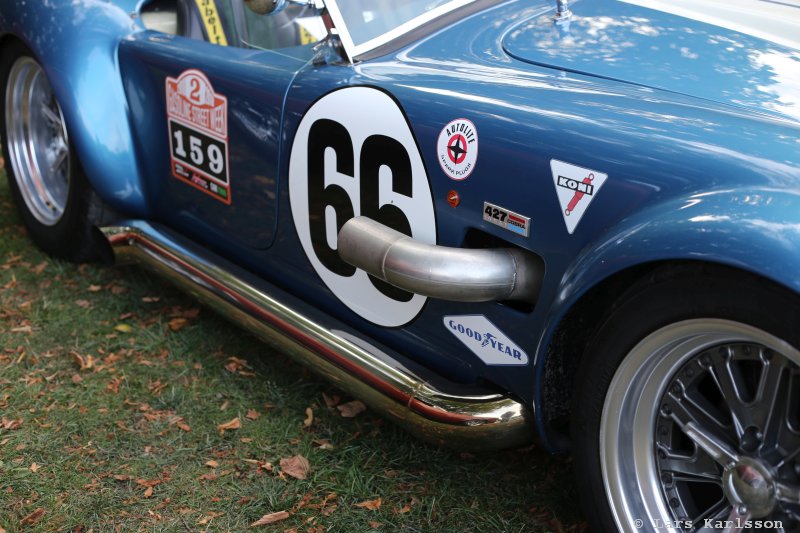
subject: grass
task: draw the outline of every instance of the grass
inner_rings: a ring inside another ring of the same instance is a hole
[[[244,531],[263,516],[282,511],[277,522],[253,530],[318,532],[407,531],[507,532],[578,531],[585,529],[577,514],[568,460],[549,456],[536,447],[477,456],[428,446],[369,412],[344,419],[334,405],[352,400],[278,353],[226,323],[224,319],[143,270],[67,264],[48,258],[31,244],[11,202],[5,178],[0,172],[0,531]],[[303,480],[303,464],[300,455],[311,467]]]

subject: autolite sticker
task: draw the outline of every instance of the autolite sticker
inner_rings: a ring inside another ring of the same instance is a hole
[[[443,320],[447,329],[486,364],[494,366],[501,365],[505,366],[510,365],[514,366],[527,365],[529,360],[526,352],[515,343],[483,315],[462,315],[460,316],[445,316]]]
[[[228,139],[227,98],[215,92],[209,80],[202,72],[192,69],[184,72],[177,78],[167,77],[166,82],[166,95],[172,174],[177,178],[229,205],[231,201],[228,159]]]
[[[551,169],[557,194],[568,233],[573,233],[600,189],[608,178],[607,174],[568,163],[556,160],[551,160]]]
[[[478,154],[478,134],[475,125],[467,119],[456,119],[447,124],[440,133],[437,144],[437,152],[441,168],[450,178],[461,181],[467,178],[474,170]]]

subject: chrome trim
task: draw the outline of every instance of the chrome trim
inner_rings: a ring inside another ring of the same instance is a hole
[[[326,327],[310,318],[302,309],[305,304],[222,259],[157,225],[141,221],[130,221],[123,224],[102,229],[120,263],[138,263],[149,267],[183,288],[234,322],[274,345],[295,359],[311,368],[350,394],[361,399],[372,408],[427,441],[460,449],[501,449],[528,443],[533,437],[532,415],[525,405],[505,395],[486,391],[471,395],[438,388],[416,373],[390,359],[379,349],[367,350],[333,331],[341,326]],[[453,384],[453,389],[465,387]]]
[[[366,217],[356,217],[347,221],[340,230],[338,237],[338,253],[343,260],[395,286],[413,293],[446,300],[470,302],[514,300],[534,303],[538,295],[543,275],[542,263],[534,256],[522,250],[510,248],[480,249],[467,249],[446,247],[423,243]]]

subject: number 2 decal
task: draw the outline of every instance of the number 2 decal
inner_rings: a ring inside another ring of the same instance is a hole
[[[355,216],[366,216],[423,242],[433,244],[437,241],[432,196],[420,154],[403,112],[389,95],[376,89],[357,87],[337,90],[314,103],[300,123],[291,152],[289,175],[289,193],[295,227],[304,250],[310,262],[327,287],[349,308],[367,320],[383,326],[400,326],[412,320],[421,310],[427,298],[398,289],[340,260],[336,248],[337,234],[346,221]]]

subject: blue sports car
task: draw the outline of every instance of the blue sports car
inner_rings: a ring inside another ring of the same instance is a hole
[[[135,261],[153,268],[242,326],[275,344],[423,439],[458,448],[498,449],[522,444],[537,436],[552,450],[572,452],[586,517],[597,531],[739,531],[748,527],[800,532],[800,3],[791,0],[451,0],[0,0],[0,131],[13,195],[32,239],[53,256],[71,260]]]

